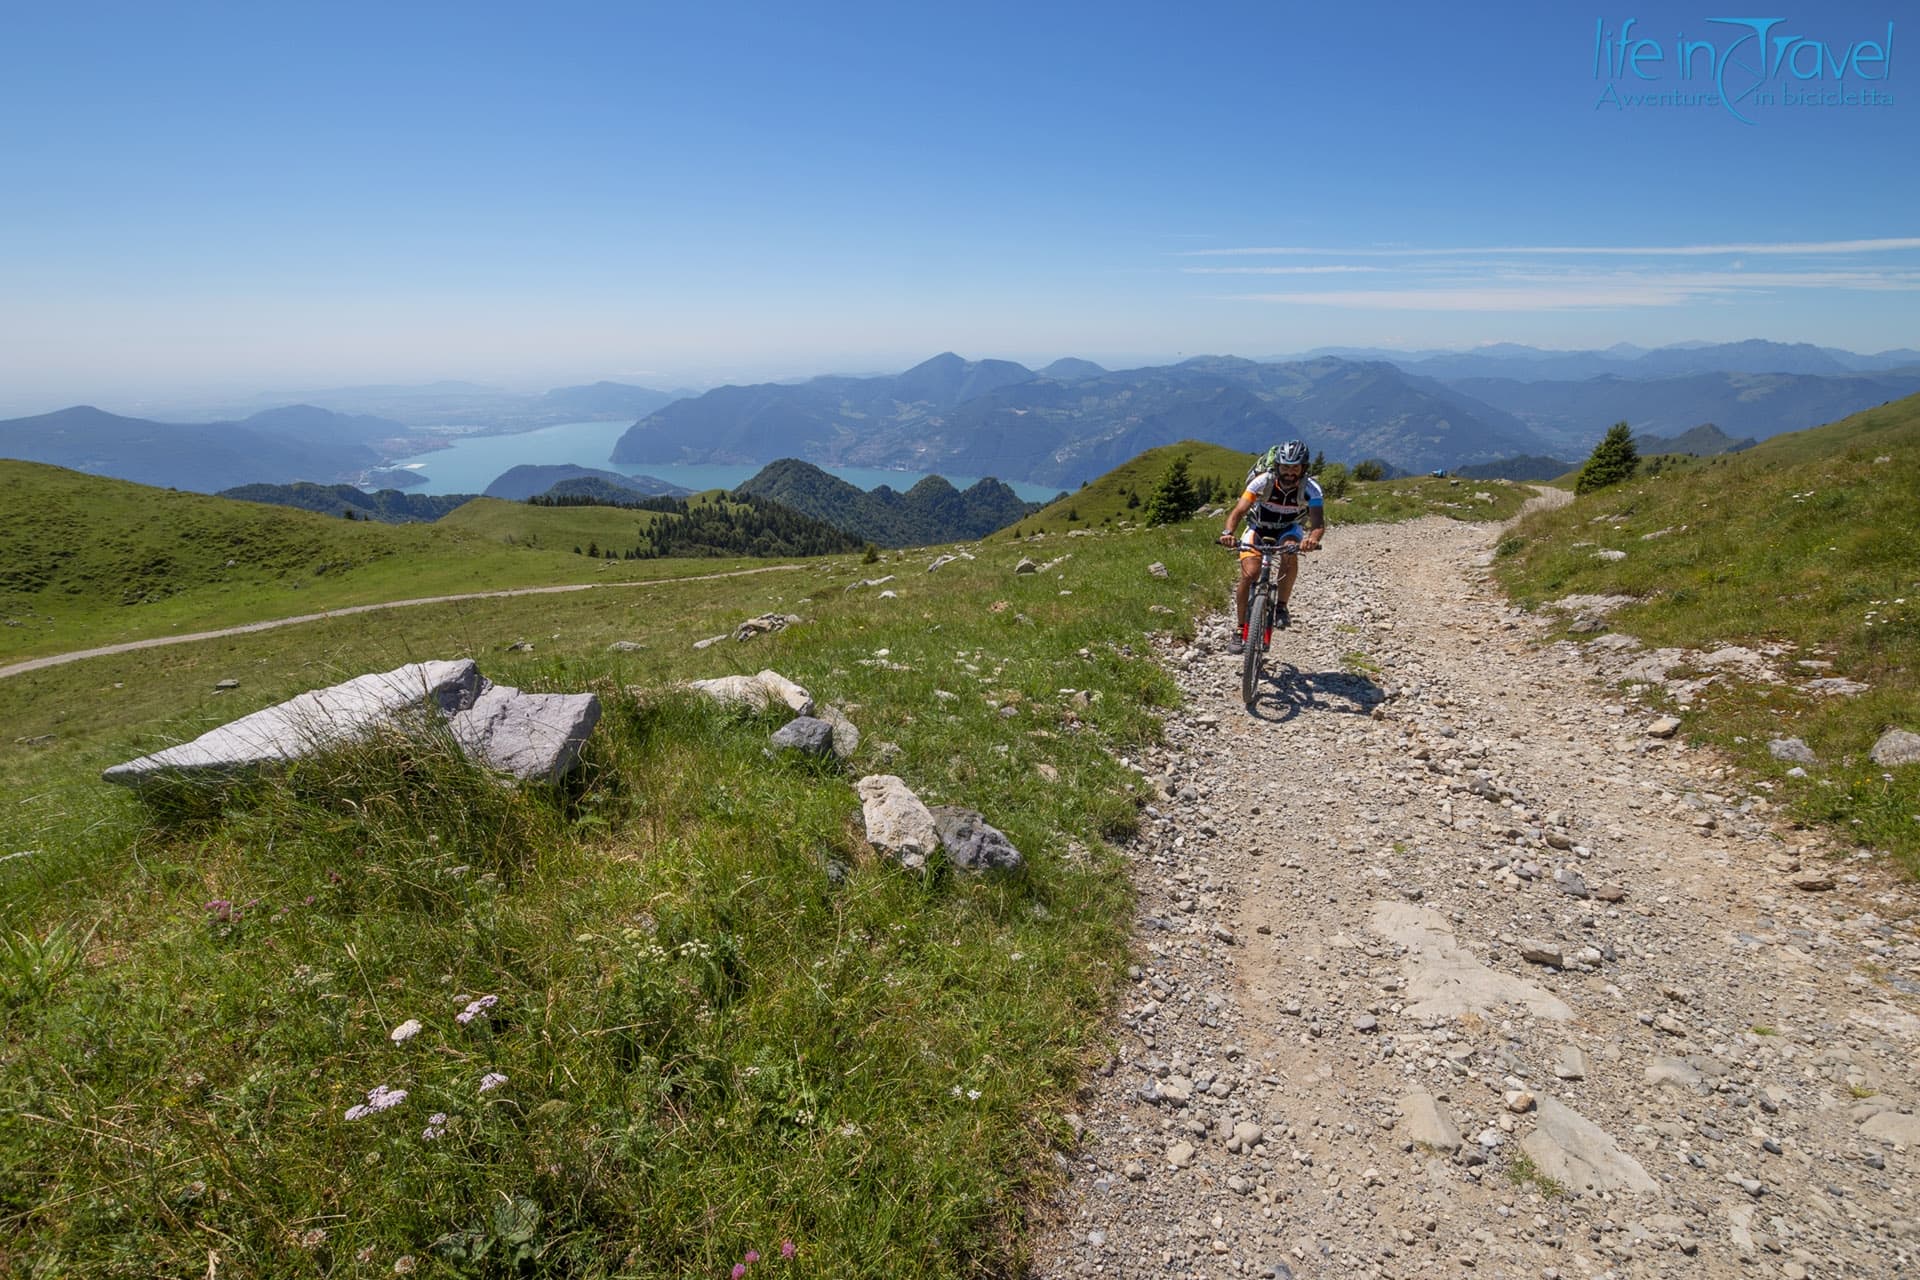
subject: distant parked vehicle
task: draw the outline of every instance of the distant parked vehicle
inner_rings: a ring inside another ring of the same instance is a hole
[[[1429,473],[1432,478],[1447,478],[1449,473],[1445,468],[1433,470]]]

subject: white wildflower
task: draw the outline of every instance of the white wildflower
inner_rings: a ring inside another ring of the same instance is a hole
[[[477,1018],[491,1010],[498,1002],[498,996],[489,994],[478,997],[467,1004],[460,1014],[456,1014],[456,1022],[462,1025],[470,1024]]]
[[[344,1118],[348,1121],[356,1121],[370,1115],[390,1109],[404,1102],[409,1094],[406,1090],[393,1090],[382,1084],[369,1091],[364,1104],[357,1104],[346,1111]]]
[[[497,1072],[488,1072],[479,1080],[478,1091],[484,1093],[509,1082],[505,1074]]]
[[[449,1119],[447,1113],[437,1112],[430,1116],[427,1124],[422,1133],[423,1140],[430,1141],[436,1140],[443,1136]]]
[[[970,1102],[979,1100],[982,1095],[980,1090],[976,1089],[970,1089],[966,1091],[966,1096]]]
[[[393,1029],[390,1033],[389,1037],[392,1042],[399,1044],[407,1042],[419,1033],[423,1025],[416,1019],[408,1019]]]

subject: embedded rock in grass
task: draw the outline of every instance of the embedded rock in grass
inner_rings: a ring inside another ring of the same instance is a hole
[[[1796,737],[1771,739],[1768,744],[1769,753],[1775,760],[1804,765],[1817,763],[1817,757],[1807,744],[1801,739]]]
[[[749,619],[740,624],[733,633],[734,640],[743,642],[760,635],[781,631],[790,626],[798,624],[803,619],[797,614],[766,613]]]
[[[1604,1130],[1550,1096],[1537,1097],[1538,1125],[1520,1146],[1541,1173],[1577,1194],[1612,1191],[1651,1192],[1660,1188],[1639,1162],[1622,1151]]]
[[[1039,571],[1040,566],[1030,558],[1024,557],[1016,565],[1014,570],[1015,574],[1033,574]]]
[[[736,675],[693,681],[691,687],[725,705],[743,705],[755,711],[764,711],[776,703],[786,706],[798,715],[809,716],[814,713],[814,703],[810,694],[800,686],[771,670],[764,670],[753,676]]]
[[[896,775],[868,775],[855,784],[863,803],[863,818],[867,839],[871,844],[909,869],[924,868],[927,858],[940,846],[940,836],[933,816],[924,803]]]
[[[778,749],[798,751],[803,754],[818,757],[832,753],[834,728],[828,720],[800,715],[771,735],[772,745]]]
[[[929,565],[927,572],[933,572],[952,562],[956,561],[959,557],[952,555],[942,555],[935,558]]]
[[[488,685],[470,706],[450,718],[448,727],[469,758],[522,781],[556,783],[571,770],[601,714],[600,700],[593,694],[526,693],[508,686]]]
[[[850,592],[856,589],[881,585],[894,580],[895,575],[890,574],[881,577],[859,580],[849,584],[844,590]]]
[[[388,672],[364,675],[334,686],[313,690],[218,727],[189,742],[109,768],[102,775],[104,781],[136,788],[167,779],[229,776],[298,759],[327,748],[350,745],[396,724],[406,712],[427,706],[444,715],[471,707],[487,685],[471,660],[412,663]]]
[[[1153,577],[1163,579],[1169,577],[1169,572],[1163,562],[1154,562],[1148,566],[1147,572]]]
[[[861,738],[859,730],[840,708],[825,703],[816,709],[816,715],[832,727],[832,750],[842,761],[850,759],[858,748]]]
[[[953,806],[937,806],[930,809],[941,844],[948,858],[956,868],[965,871],[1018,871],[1025,865],[1023,856],[1001,831],[986,822],[984,815],[974,810]]]
[[[1920,763],[1920,735],[1901,729],[1894,728],[1887,731],[1876,742],[1869,753],[1873,762],[1884,767],[1892,767]]]

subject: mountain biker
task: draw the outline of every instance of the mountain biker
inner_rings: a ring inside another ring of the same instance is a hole
[[[1261,565],[1261,554],[1252,548],[1255,541],[1298,541],[1303,552],[1317,549],[1324,535],[1324,499],[1319,485],[1306,474],[1310,453],[1303,441],[1291,440],[1267,450],[1250,473],[1242,497],[1227,518],[1227,526],[1218,538],[1221,545],[1232,546],[1242,517],[1248,517],[1247,529],[1237,537],[1241,549],[1236,592],[1237,624],[1229,640],[1230,653],[1242,653],[1246,638],[1248,593]],[[1291,623],[1287,605],[1299,570],[1297,557],[1284,556],[1277,586],[1277,627],[1284,629]]]

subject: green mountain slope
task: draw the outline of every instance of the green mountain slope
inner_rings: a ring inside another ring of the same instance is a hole
[[[513,545],[483,529],[451,524],[383,524],[145,486],[33,463],[0,459],[0,608],[0,661],[162,635],[202,630],[359,604],[456,593],[584,581],[648,579],[697,571],[690,567],[589,564],[556,539],[539,546]],[[624,513],[628,529],[640,517]]]
[[[867,492],[806,462],[790,458],[776,461],[740,485],[736,492],[763,497],[881,546],[900,547],[980,538],[1032,513],[1039,505],[1026,503],[1008,486],[986,478],[961,491],[939,476],[924,477],[903,494],[885,485]]]
[[[1708,649],[1723,645],[1778,646],[1781,687],[1716,681],[1687,714],[1687,733],[1714,744],[1758,772],[1806,814],[1838,820],[1862,843],[1894,851],[1920,871],[1920,769],[1886,771],[1868,762],[1868,750],[1888,726],[1920,731],[1920,524],[1920,396],[1912,396],[1815,429],[1775,436],[1751,448],[1597,491],[1558,511],[1534,516],[1503,544],[1502,576],[1519,599],[1535,604],[1575,593],[1634,595],[1640,602],[1611,615],[1608,624],[1656,646]],[[1770,738],[1804,738],[1825,764],[1796,780],[1766,750]],[[1819,697],[1800,689],[1814,675],[1846,678],[1870,687],[1857,697]],[[1596,545],[1626,553],[1617,562],[1596,557]]]
[[[388,523],[432,522],[475,497],[471,494],[447,495],[408,494],[391,488],[370,493],[350,484],[328,485],[297,483],[289,485],[246,485],[224,490],[214,496],[243,501],[282,506],[326,515],[341,516],[349,512],[356,517]]]

